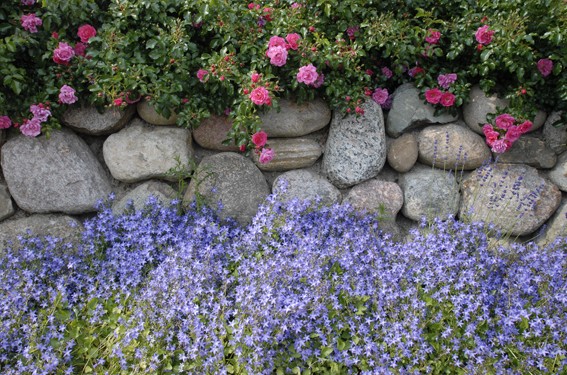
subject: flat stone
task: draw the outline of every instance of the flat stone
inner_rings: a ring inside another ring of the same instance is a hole
[[[471,88],[468,101],[463,106],[463,118],[465,122],[470,129],[479,134],[483,135],[482,126],[487,123],[487,115],[490,113],[497,113],[498,108],[503,109],[509,106],[509,100],[500,98],[496,95],[491,95],[487,96],[477,84]],[[529,132],[532,132],[542,127],[546,119],[547,115],[544,111],[539,111],[533,121],[533,125]]]
[[[445,171],[417,164],[412,170],[400,176],[399,185],[403,192],[404,203],[401,211],[404,216],[417,222],[423,218],[432,219],[438,217],[443,218],[456,215],[459,209],[459,203],[460,199],[459,188],[455,176]]]
[[[110,182],[103,168],[85,142],[70,130],[53,131],[49,140],[44,136],[31,138],[20,135],[10,139],[2,148],[2,167],[7,184],[12,196],[20,208],[31,213],[38,213],[61,212],[69,214],[77,214],[95,211],[95,205],[98,200],[107,198],[111,191]]]
[[[559,189],[567,193],[567,151],[559,155],[556,164],[554,168],[549,171],[548,176],[551,181],[558,186]]]
[[[343,203],[348,203],[356,209],[360,211],[364,210],[370,213],[378,213],[381,219],[393,221],[403,205],[403,193],[399,185],[393,182],[383,181],[375,179],[371,179],[353,187],[344,198]]]
[[[210,117],[202,121],[200,125],[193,132],[193,138],[198,145],[206,149],[222,151],[239,151],[239,147],[233,144],[231,145],[224,145],[223,142],[227,137],[228,133],[232,127],[232,121],[226,116],[211,115]]]
[[[261,129],[267,133],[269,137],[300,137],[321,129],[328,125],[331,118],[331,111],[329,107],[323,100],[319,99],[302,104],[298,104],[282,98],[279,102],[280,108],[279,113],[276,109],[272,109],[267,112],[259,115],[262,122]]]
[[[339,190],[335,187],[324,177],[312,171],[302,169],[285,172],[277,177],[274,182],[272,188],[273,193],[278,195],[277,199],[281,201],[289,201],[295,199],[302,201],[307,200],[313,201],[319,197],[322,205],[332,205],[336,203],[340,203],[342,196]]]
[[[274,158],[268,163],[264,164],[260,163],[258,154],[254,153],[252,155],[254,161],[258,168],[263,171],[284,171],[305,168],[313,165],[318,160],[322,153],[322,149],[318,142],[312,139],[304,138],[272,138],[268,140],[267,147],[271,148],[274,152]]]
[[[409,171],[415,164],[418,158],[418,144],[416,136],[412,133],[405,133],[398,138],[392,139],[388,146],[387,160],[389,165],[398,172],[403,173]]]
[[[433,124],[442,124],[456,121],[458,117],[448,114],[442,114],[435,117],[435,108],[431,105],[425,103],[419,96],[420,91],[411,83],[405,83],[400,86],[394,91],[392,105],[387,118],[386,126],[386,130],[389,136],[396,138],[408,131],[424,125]]]
[[[197,198],[198,202],[204,202],[214,209],[221,218],[225,219],[229,217],[233,218],[242,225],[246,225],[250,223],[255,215],[260,204],[264,203],[266,198],[270,194],[270,189],[261,171],[255,166],[253,162],[242,155],[230,152],[224,152],[210,156],[204,157],[196,169],[183,200],[186,205]],[[222,209],[218,208],[218,202],[222,202]]]
[[[63,123],[67,126],[78,132],[90,135],[103,135],[113,133],[123,128],[132,118],[136,112],[135,106],[129,106],[123,110],[113,107],[100,112],[93,106],[72,106],[64,112],[62,119]]]
[[[349,187],[374,177],[379,173],[385,164],[387,151],[383,116],[381,106],[369,99],[362,107],[365,112],[361,116],[349,115],[343,118],[341,114],[335,113],[332,119],[330,129],[325,148],[322,165],[323,173],[329,181],[339,188]]]
[[[419,161],[423,164],[446,170],[470,170],[478,168],[485,162],[490,159],[492,155],[483,138],[469,129],[468,127],[453,123],[444,125],[430,126],[421,131],[418,138],[419,146]]]
[[[554,241],[560,237],[566,237],[563,241],[567,241],[567,199],[564,199],[560,205],[557,210],[553,215],[548,221],[544,231],[541,236],[536,239],[536,243],[540,246],[545,246],[550,244]]]
[[[162,205],[167,206],[176,196],[175,190],[167,184],[163,182],[152,180],[153,181],[148,181],[138,186],[129,192],[121,199],[112,205],[112,211],[116,214],[121,214],[125,212],[131,203],[135,211],[142,210],[150,197],[154,197]]]
[[[11,197],[9,193],[8,188],[6,184],[0,183],[0,221],[14,214],[15,210],[13,206]]]
[[[531,234],[539,228],[557,209],[561,200],[561,192],[554,184],[540,176],[535,168],[520,164],[502,164],[498,163],[481,167],[467,177],[463,182],[461,188],[463,196],[460,212],[461,219],[493,223],[505,233],[520,236]]]
[[[555,111],[550,114],[544,124],[543,129],[543,135],[546,143],[556,154],[560,154],[567,151],[567,124],[559,124],[556,126],[552,125],[561,120],[562,112]]]
[[[114,178],[124,182],[135,182],[154,178],[170,180],[176,179],[167,172],[177,167],[183,167],[191,171],[191,162],[193,157],[192,138],[189,130],[176,127],[161,127],[151,126],[139,119],[134,119],[129,126],[117,133],[110,135],[103,144],[103,154],[105,162]]]
[[[154,108],[149,102],[143,100],[138,103],[136,107],[138,115],[141,118],[146,122],[153,125],[162,126],[166,126],[175,125],[178,117],[176,113],[172,113],[169,117],[166,117],[157,113]]]
[[[509,150],[501,154],[494,154],[496,160],[501,163],[518,164],[523,164],[531,166],[538,169],[546,169],[553,168],[557,161],[557,157],[554,151],[546,145],[544,141],[534,137],[523,135],[512,146]]]

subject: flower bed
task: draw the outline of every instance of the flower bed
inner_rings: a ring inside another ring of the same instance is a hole
[[[372,216],[357,215],[347,206],[319,207],[317,203],[295,201],[283,204],[272,194],[246,229],[216,219],[210,210],[193,208],[180,216],[175,206],[161,207],[152,201],[142,210],[114,217],[110,209],[102,207],[97,217],[86,222],[82,239],[76,246],[53,239],[24,239],[21,246],[6,250],[0,264],[0,284],[4,303],[0,312],[0,368],[4,374],[51,373],[180,373],[211,374],[300,373],[304,374],[355,373],[563,373],[567,366],[566,343],[567,255],[565,238],[540,249],[532,243],[504,248],[491,244],[486,234],[493,229],[482,224],[464,224],[451,219],[424,226],[405,244],[394,243],[380,233],[380,223]]]

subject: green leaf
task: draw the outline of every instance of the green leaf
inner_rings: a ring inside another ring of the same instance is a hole
[[[321,356],[325,358],[329,356],[333,351],[333,348],[329,347],[321,347]]]

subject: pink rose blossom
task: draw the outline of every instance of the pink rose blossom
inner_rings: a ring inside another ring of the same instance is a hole
[[[500,134],[496,131],[494,129],[491,124],[485,124],[482,129],[484,134],[485,135],[487,144],[491,147],[492,147],[493,143],[498,139],[499,135]]]
[[[268,90],[264,87],[257,87],[250,93],[249,97],[255,105],[262,105],[264,104],[269,105],[271,104],[271,99]]]
[[[268,148],[263,148],[260,155],[259,160],[260,163],[262,164],[266,164],[270,162],[272,160],[274,156],[274,152],[272,149]]]
[[[315,67],[311,64],[308,64],[310,65],[300,67],[296,77],[298,82],[303,83],[307,85],[311,85],[315,83],[318,77],[318,74]]]
[[[75,103],[78,99],[73,88],[67,85],[63,85],[60,89],[59,98],[62,104],[71,104]]]
[[[254,133],[251,138],[252,142],[255,146],[259,148],[264,146],[266,144],[268,136],[266,135],[268,134],[263,131],[259,131],[259,132]]]
[[[20,20],[23,28],[31,33],[36,33],[38,32],[37,27],[42,25],[42,20],[33,13],[25,15],[22,15]]]
[[[389,79],[393,76],[393,72],[387,67],[382,67],[381,71],[383,76]]]
[[[553,62],[552,60],[545,58],[547,59],[540,59],[537,63],[537,67],[543,77],[546,77],[552,73],[553,67]]]
[[[208,71],[203,69],[199,69],[197,73],[197,78],[201,81],[199,82],[204,82],[205,78],[205,76],[207,76],[209,72]]]
[[[41,104],[35,105],[35,104],[30,106],[30,111],[39,122],[45,122],[51,114],[50,110],[46,108],[43,104],[39,103]]]
[[[516,126],[509,127],[504,137],[504,139],[510,142],[510,144],[511,144],[518,140],[523,133],[520,128]]]
[[[455,96],[453,93],[449,92],[444,92],[441,97],[439,102],[442,106],[447,107],[449,107],[453,105],[455,101]]]
[[[518,125],[518,127],[522,133],[522,134],[527,132],[532,128],[533,124],[531,121],[527,120],[528,121],[524,121],[522,124]]]
[[[31,6],[35,4],[35,0],[21,0],[21,3],[22,5]]]
[[[269,41],[268,46],[268,48],[275,47],[281,47],[285,48],[287,43],[285,39],[281,37],[277,36],[272,36]]]
[[[68,65],[70,61],[75,55],[74,49],[68,44],[63,42],[59,42],[58,46],[53,52],[53,61],[58,64],[67,65]]]
[[[118,98],[113,101],[113,104],[118,107],[122,105],[124,102],[125,101],[121,98]]]
[[[443,94],[439,89],[435,88],[434,89],[430,89],[425,92],[425,97],[427,102],[431,104],[438,104],[440,101]]]
[[[270,59],[270,63],[273,65],[281,67],[282,66],[286,64],[287,58],[288,55],[287,50],[285,47],[277,46],[273,46],[268,49],[266,54]]]
[[[433,29],[428,29],[427,31],[427,35],[425,39],[426,42],[430,44],[437,44],[440,39],[441,35],[442,34],[438,31]]]
[[[418,66],[412,68],[408,71],[408,75],[413,78],[414,77],[419,74],[424,73],[424,69]]]
[[[514,117],[508,114],[501,114],[495,118],[495,123],[497,127],[501,129],[506,130],[515,124],[515,120]]]
[[[86,51],[86,46],[85,44],[81,42],[77,42],[74,47],[74,51],[76,56],[78,56],[85,57]]]
[[[82,43],[88,43],[91,38],[97,35],[96,29],[92,26],[88,24],[84,24],[78,28],[78,30],[77,34],[81,40]]]
[[[455,82],[457,79],[457,74],[453,73],[448,73],[450,74],[440,75],[438,77],[438,83],[442,88],[447,89],[449,88],[451,84]]]
[[[492,145],[492,146],[491,150],[496,153],[503,153],[507,151],[511,146],[510,142],[504,139],[497,139]]]
[[[301,36],[299,34],[295,33],[291,33],[286,36],[287,46],[288,47],[293,50],[297,50],[298,48],[298,42],[301,38]]]
[[[381,105],[385,104],[389,98],[389,94],[387,89],[383,88],[376,88],[372,94],[372,99],[377,103]]]
[[[484,26],[478,28],[476,32],[475,33],[475,37],[477,42],[482,45],[487,45],[491,43],[494,32],[493,30],[490,30],[488,25],[484,25]]]
[[[23,124],[20,127],[20,132],[24,135],[28,137],[34,137],[38,136],[41,132],[41,123],[38,119],[34,117],[33,119],[29,120],[30,119],[25,119]]]
[[[12,124],[11,119],[7,116],[3,115],[5,116],[0,116],[0,129],[5,129],[9,128]]]
[[[255,72],[253,74],[252,72],[251,78],[252,82],[256,83],[258,82],[260,78],[260,74],[259,74]]]
[[[315,81],[311,86],[314,88],[318,88],[322,86],[324,82],[324,74],[320,73],[319,73],[316,80]]]
[[[300,4],[296,2],[292,4],[291,7],[292,9],[296,9],[301,7],[301,4]]]

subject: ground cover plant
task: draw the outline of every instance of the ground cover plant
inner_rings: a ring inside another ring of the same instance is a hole
[[[6,374],[123,374],[148,373],[237,374],[456,373],[495,373],[526,374],[563,373],[567,367],[567,339],[565,331],[567,304],[567,242],[561,238],[541,249],[532,243],[502,247],[491,244],[486,233],[495,229],[481,223],[465,224],[449,218],[422,225],[405,244],[393,242],[381,231],[378,217],[357,213],[347,206],[322,207],[316,202],[280,202],[275,194],[270,196],[247,228],[218,220],[210,209],[195,206],[180,214],[177,204],[162,207],[153,200],[142,210],[115,216],[109,206],[101,206],[98,215],[86,222],[82,239],[74,246],[52,238],[26,238],[1,254],[0,285],[2,297],[0,338],[0,371]]]

